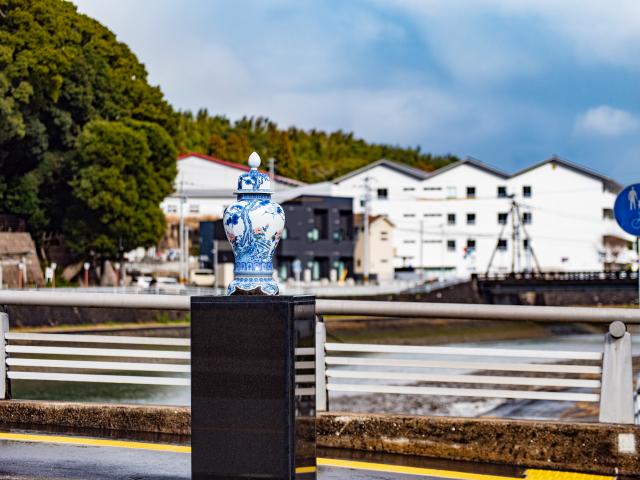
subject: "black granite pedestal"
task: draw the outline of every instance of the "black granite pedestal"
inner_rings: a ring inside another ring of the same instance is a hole
[[[296,394],[295,371],[295,348],[315,347],[315,298],[308,296],[237,296],[233,297],[191,297],[192,409],[192,478],[197,479],[298,479],[315,478],[315,399],[310,385],[300,385]],[[298,372],[308,375],[314,371]],[[313,357],[303,359],[312,362]]]

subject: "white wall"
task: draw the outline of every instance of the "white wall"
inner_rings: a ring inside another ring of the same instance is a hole
[[[519,175],[507,178],[468,163],[462,164],[421,181],[382,165],[338,183],[338,188],[354,196],[354,211],[362,212],[360,200],[364,198],[364,177],[369,175],[372,192],[371,215],[388,215],[395,226],[395,267],[409,266],[428,269],[428,275],[437,276],[445,274],[464,276],[474,272],[485,273],[503,228],[498,222],[498,213],[510,212],[511,198],[498,198],[498,186],[506,187],[506,191],[521,207],[520,215],[526,212],[531,215],[531,223],[524,226],[531,237],[531,244],[542,269],[566,271],[601,270],[606,256],[602,242],[604,234],[631,239],[617,225],[615,220],[603,219],[603,208],[613,208],[615,194],[604,190],[603,181],[556,163],[546,163]],[[509,272],[515,258],[516,270],[531,269],[535,266],[531,251],[524,249],[524,234],[522,230],[517,241],[518,249],[514,254],[510,216],[501,238],[506,240],[506,248],[495,251],[491,272]],[[469,240],[475,241],[475,252],[465,256],[465,248]],[[376,193],[379,188],[388,189],[388,200],[378,199]],[[523,197],[523,186],[531,186],[531,197]],[[467,187],[475,187],[475,198],[467,198]],[[467,214],[475,214],[475,224],[467,224]],[[455,214],[455,225],[448,224],[448,214]],[[422,237],[422,256],[420,251]]]
[[[188,194],[184,209],[184,216],[189,217],[209,217],[222,218],[224,208],[236,199],[234,192],[237,187],[237,178],[245,171],[241,169],[207,160],[194,156],[190,156],[177,160],[178,172],[175,183],[175,189],[178,193],[183,189],[187,192],[208,190],[209,194]],[[180,195],[175,193],[165,198],[160,206],[167,216],[180,215]],[[276,180],[273,187],[278,191],[290,188],[291,187]],[[217,192],[213,196],[210,192]]]

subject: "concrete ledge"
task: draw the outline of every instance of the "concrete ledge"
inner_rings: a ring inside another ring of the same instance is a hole
[[[134,405],[58,402],[9,400],[0,402],[0,422],[14,424],[49,426],[143,432],[191,435],[191,412],[189,407],[177,407]]]
[[[640,456],[636,453],[640,444],[640,427],[631,425],[589,424],[576,424],[555,422],[491,419],[471,419],[444,417],[433,417],[336,413],[322,414],[317,426],[318,446],[433,457],[447,459],[509,464],[517,466],[611,474],[640,474]],[[632,450],[624,451],[630,442],[635,444]]]
[[[319,416],[317,422],[318,446],[325,447],[413,455],[446,459],[508,464],[516,466],[598,473],[635,475],[640,474],[640,456],[636,452],[640,445],[640,426],[512,420],[484,418],[480,419],[340,413],[324,413]],[[189,435],[191,431],[191,412],[189,407],[178,407],[9,400],[0,402],[0,422],[6,424],[96,429],[120,431]]]

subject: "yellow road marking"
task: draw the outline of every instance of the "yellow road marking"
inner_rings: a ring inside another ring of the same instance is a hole
[[[74,437],[47,435],[38,435],[0,432],[0,440],[7,440],[31,442],[54,443],[84,445],[107,447],[113,447],[148,450],[184,453],[191,453],[191,446],[185,446],[126,441]]]
[[[317,458],[317,465],[392,473],[401,473],[413,475],[428,475],[441,478],[447,478],[459,480],[522,480],[521,477],[510,477],[424,468],[345,460],[321,458]],[[101,439],[52,435],[41,435],[0,432],[0,440],[68,444],[136,449],[182,453],[191,453],[191,447],[175,445]],[[607,476],[566,472],[529,469],[526,473],[525,480],[615,480],[615,476]],[[316,467],[309,466],[296,468],[296,473],[311,473],[316,471]]]
[[[509,477],[484,474],[480,474],[415,467],[410,467],[395,465],[344,460],[317,458],[317,465],[367,470],[390,473],[400,473],[414,475],[428,475],[441,478],[447,478],[465,480],[514,480],[518,477]],[[516,480],[523,480],[519,478]]]
[[[312,466],[308,466],[306,467],[299,467],[295,469],[295,472],[298,473],[312,473],[316,472],[316,467]]]
[[[614,480],[616,476],[606,476],[598,475],[567,472],[550,471],[531,469],[527,470],[526,480]]]

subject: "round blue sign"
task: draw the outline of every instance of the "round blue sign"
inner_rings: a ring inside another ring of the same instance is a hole
[[[640,237],[640,184],[633,184],[623,189],[615,200],[614,211],[615,217],[620,227],[628,233],[635,236]]]

